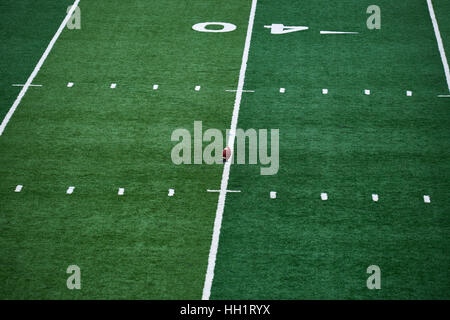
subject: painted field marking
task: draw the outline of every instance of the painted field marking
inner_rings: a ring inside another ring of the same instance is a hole
[[[408,96],[412,96],[413,95],[412,91],[406,91],[406,95]]]
[[[117,86],[117,84],[116,83],[112,83],[110,87],[111,89],[115,89]]]
[[[20,87],[24,87],[26,85],[24,84],[12,84],[12,86]],[[42,87],[43,85],[30,84],[29,86],[32,87]]]
[[[219,197],[217,207],[212,238],[208,260],[208,264],[205,279],[202,296],[202,300],[209,300],[211,292],[212,283],[214,278],[214,273],[220,233],[227,191],[231,162],[233,161],[227,161],[224,166]],[[233,157],[234,152],[235,136],[242,97],[242,91],[244,87],[245,77],[249,53],[252,35],[257,2],[257,0],[252,0],[252,2],[249,19],[245,43],[236,95],[231,123],[231,132],[234,132],[229,136],[228,145],[231,150],[231,157]]]
[[[173,189],[169,189],[168,192],[168,196],[171,197],[175,194],[175,190]]]
[[[379,198],[378,194],[372,194],[372,199],[374,202],[378,202]]]
[[[321,199],[324,201],[328,200],[328,197],[327,193],[321,193]]]
[[[239,193],[242,191],[238,190],[226,190],[227,193]],[[208,189],[207,192],[215,192],[219,193],[222,191],[220,190],[212,190]]]
[[[322,94],[324,95],[328,94],[328,89],[322,89]]]
[[[0,136],[2,135],[7,125],[21,101],[42,66],[53,47],[56,41],[65,27],[75,10],[78,6],[80,0],[75,0],[73,5],[67,14],[60,26],[41,57],[27,81],[21,90],[18,96],[10,109],[3,120],[0,126]]]
[[[280,88],[280,93],[285,93],[286,89],[284,88]]]
[[[256,91],[254,90],[241,90],[241,92],[246,93],[253,93]],[[237,92],[237,90],[224,90],[227,92]]]
[[[123,195],[125,190],[124,188],[119,188],[118,193],[118,195]]]
[[[425,195],[423,196],[424,200],[424,203],[430,203],[431,201],[430,196],[429,195]]]
[[[201,85],[200,87],[199,85],[195,87],[195,91],[200,91],[201,87]]]
[[[449,98],[450,96],[450,95],[438,95],[439,98]]]
[[[335,31],[320,31],[320,34],[358,34],[358,32],[351,32]]]
[[[159,87],[159,85],[158,84],[154,84],[153,86],[153,90],[157,90]]]
[[[441,57],[442,63],[444,68],[448,89],[450,93],[450,71],[448,63],[446,56],[444,47],[439,28],[435,14],[432,2],[431,0],[427,0],[430,17],[431,18],[437,42]]]
[[[371,93],[371,91],[367,89],[364,90],[365,95],[370,95]]]
[[[270,198],[272,199],[276,199],[277,196],[277,192],[271,191],[270,194]]]
[[[67,85],[67,87],[69,87],[70,88],[74,86],[74,83],[73,82],[69,82]]]
[[[23,187],[23,185],[17,185],[15,189],[15,192],[21,192],[21,191]]]
[[[270,25],[265,25],[264,28],[272,29],[271,30],[271,34],[283,34],[300,31],[304,31],[309,29],[309,27],[305,26],[285,26],[282,24],[274,24]]]
[[[71,186],[67,189],[66,194],[72,194],[75,188],[74,186]]]

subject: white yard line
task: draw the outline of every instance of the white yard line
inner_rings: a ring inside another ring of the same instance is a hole
[[[253,93],[256,91],[254,90],[242,90],[242,92],[247,93]],[[236,92],[239,90],[224,90],[227,92]]]
[[[23,87],[26,85],[24,84],[12,84],[12,86]],[[31,84],[28,86],[33,87],[42,87],[42,85]]]
[[[358,32],[351,32],[335,31],[320,31],[320,34],[358,34]]]
[[[445,52],[444,47],[439,29],[434,10],[433,5],[431,0],[427,0],[428,6],[429,11],[432,22],[440,53],[442,62],[444,69],[448,87],[449,93],[450,91],[450,71],[448,63]]]
[[[15,101],[3,120],[0,126],[0,136],[2,135],[4,130],[15,111],[19,105],[22,99],[45,61],[53,47],[56,41],[59,37],[78,5],[81,0],[75,0],[73,5],[58,29],[56,33],[50,42],[36,66],[23,87]]]
[[[214,227],[208,261],[208,265],[203,289],[202,300],[209,300],[214,276],[216,257],[218,249],[219,239],[224,209],[231,163],[233,161],[227,161],[224,166],[219,197],[214,225]],[[252,0],[252,4],[250,14],[245,44],[239,78],[231,124],[231,134],[229,137],[228,145],[231,150],[231,157],[233,157],[234,144],[239,112],[242,96],[242,92],[244,87],[245,77],[250,46],[253,28],[256,9],[257,4],[257,0]]]

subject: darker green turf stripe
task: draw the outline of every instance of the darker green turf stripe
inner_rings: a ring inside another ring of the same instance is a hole
[[[5,0],[0,3],[0,40],[2,44],[0,48],[0,70],[1,74],[0,83],[0,117],[2,120],[5,115],[13,103],[20,91],[21,87],[12,87],[11,84],[23,84],[25,83],[66,15],[66,8],[74,2],[70,0],[55,1],[49,0],[39,1],[27,0],[21,1]]]

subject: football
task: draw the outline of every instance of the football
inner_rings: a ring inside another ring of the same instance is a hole
[[[225,162],[229,159],[231,155],[231,151],[230,147],[227,146],[224,150],[223,148],[223,161]]]

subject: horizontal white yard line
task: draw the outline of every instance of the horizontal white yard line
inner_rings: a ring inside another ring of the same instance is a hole
[[[443,98],[449,98],[450,96],[450,95],[438,95],[438,97]]]
[[[27,81],[21,90],[18,96],[10,109],[3,120],[0,126],[0,136],[2,135],[7,125],[28,89],[41,68],[53,47],[75,10],[78,6],[80,0],[75,0],[73,5],[62,22],[60,26],[41,57]]]
[[[256,91],[254,90],[242,90],[240,92],[249,93],[253,93]],[[224,90],[227,92],[236,92],[239,90]]]
[[[335,31],[320,31],[320,34],[358,34],[358,32],[351,32]]]
[[[235,193],[239,193],[242,191],[238,190],[226,190],[227,194],[228,192]],[[222,191],[220,190],[212,190],[208,189],[207,192],[216,192],[220,193]]]
[[[12,84],[12,86],[23,87],[26,85],[24,84]],[[31,84],[28,86],[33,87],[42,87],[42,85]]]

